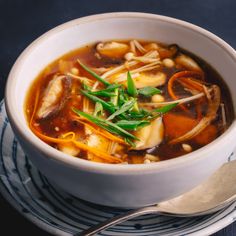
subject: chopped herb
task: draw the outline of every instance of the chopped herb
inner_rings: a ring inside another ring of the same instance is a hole
[[[171,104],[158,108],[152,111],[155,112],[163,114],[168,112],[172,109],[178,105],[178,103],[175,103]]]
[[[110,91],[114,91],[117,87],[118,88],[122,86],[119,84],[112,84],[110,85],[105,89],[102,91],[108,91],[106,92]]]
[[[135,143],[128,138],[125,138],[125,142],[129,144],[130,146],[135,147],[136,147]]]
[[[135,120],[131,121],[125,120],[121,120],[115,123],[115,124],[122,128],[127,130],[131,130],[135,131],[139,129],[140,128],[144,127],[150,124],[150,122],[145,120],[137,121]]]
[[[89,91],[93,88],[85,83],[83,83],[83,89],[87,90],[88,91]]]
[[[167,105],[156,109],[152,111],[152,114],[146,119],[151,120],[155,119],[155,118],[160,116],[168,112],[172,109],[178,105],[178,103],[174,103],[174,104]]]
[[[105,97],[112,97],[116,96],[115,93],[108,92],[101,90],[99,91],[93,91],[95,92],[90,91],[87,93],[94,95]]]
[[[87,93],[88,92],[89,94],[105,97],[111,97],[116,96],[115,92],[121,85],[116,84],[110,85],[105,89],[96,91],[92,91],[92,88],[84,84],[83,86]]]
[[[81,93],[90,99],[95,102],[98,102],[102,104],[103,108],[112,113],[115,112],[116,109],[115,109],[114,105],[110,104],[103,100],[83,90],[81,90]]]
[[[151,111],[147,111],[139,108],[137,98],[136,98],[138,94],[144,96],[150,96],[161,93],[161,90],[154,87],[147,87],[137,90],[134,82],[129,71],[127,74],[127,90],[123,85],[117,84],[111,84],[106,81],[97,75],[84,65],[79,62],[82,67],[106,86],[106,88],[101,90],[96,91],[92,91],[92,88],[85,84],[84,85],[84,90],[81,90],[81,93],[95,103],[94,115],[92,115],[85,113],[74,108],[72,109],[76,114],[84,117],[95,124],[111,133],[118,135],[124,138],[127,143],[133,146],[135,145],[134,141],[139,139],[127,131],[135,131],[148,125],[150,125],[150,122],[154,119],[169,111],[179,103],[172,104],[155,109]],[[103,109],[107,111],[110,116],[105,120],[99,117],[104,114]],[[99,97],[104,97],[103,99]]]
[[[103,107],[101,103],[99,102],[97,102],[95,103],[94,116],[99,116],[103,115]]]
[[[85,70],[91,75],[95,78],[100,82],[107,86],[111,85],[110,83],[102,78],[97,74],[82,63],[78,60],[77,60],[81,67]]]
[[[114,95],[115,96],[111,97],[111,103],[115,106],[119,105],[118,104],[119,94],[119,90],[117,87],[114,91]]]
[[[160,94],[161,92],[162,91],[154,87],[148,87],[150,86],[146,87],[145,87],[138,90],[138,94],[140,94],[144,96],[151,96],[156,94]]]
[[[119,94],[118,105],[121,106],[127,101],[128,101],[128,97],[126,93],[125,92],[124,88],[120,88],[119,90]]]
[[[140,109],[139,112],[134,111],[130,111],[129,114],[126,115],[126,118],[129,119],[143,119],[151,115],[151,113],[143,109]]]
[[[121,128],[117,125],[113,123],[108,121],[94,116],[87,113],[81,111],[75,108],[72,108],[73,112],[77,113],[76,114],[81,116],[84,117],[90,121],[94,123],[100,127],[114,134],[118,135],[122,137],[131,139],[135,140],[139,140],[137,137],[131,134],[125,130]]]
[[[127,77],[127,91],[130,96],[136,97],[138,93],[137,89],[136,88],[133,80],[129,71],[128,70]]]
[[[132,99],[130,100],[125,103],[115,112],[110,116],[106,119],[109,120],[111,120],[115,118],[117,116],[123,113],[124,113],[132,108],[136,102],[136,100],[134,99]]]
[[[137,112],[139,112],[138,102],[136,101],[133,107],[132,111]]]

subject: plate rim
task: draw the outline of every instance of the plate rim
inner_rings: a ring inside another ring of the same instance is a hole
[[[37,218],[33,215],[31,211],[28,212],[30,213],[24,214],[22,211],[18,201],[14,199],[13,198],[11,194],[7,191],[1,178],[0,179],[0,193],[6,201],[8,203],[27,220],[35,225],[41,230],[49,233],[53,235],[62,236],[74,236],[70,233],[68,233],[60,229],[58,229]],[[192,232],[183,235],[188,236],[195,236],[210,235],[217,232],[222,229],[232,224],[236,221],[236,206],[234,206],[235,208],[230,214],[217,221],[209,226],[207,226],[195,232],[191,233]],[[5,107],[4,99],[0,101],[0,118],[3,114],[2,110],[6,108]]]

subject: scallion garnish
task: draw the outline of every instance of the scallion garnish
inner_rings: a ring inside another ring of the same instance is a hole
[[[103,108],[112,113],[115,112],[116,109],[115,109],[114,105],[112,105],[101,99],[91,94],[90,93],[83,90],[81,90],[81,93],[87,97],[91,100],[95,102],[98,102],[102,104]]]
[[[101,91],[93,91],[95,92],[89,91],[88,93],[92,95],[95,95],[103,97],[112,97],[116,96],[114,92],[108,92],[100,90]]]
[[[117,125],[113,123],[108,121],[94,116],[87,113],[81,111],[75,108],[72,108],[73,112],[74,112],[78,115],[84,117],[95,124],[104,129],[114,134],[118,135],[122,137],[131,139],[135,140],[139,140],[137,137],[131,134],[125,130],[121,128]]]
[[[151,121],[157,117],[169,111],[177,105],[178,103],[171,104],[155,109],[151,111],[147,111],[139,108],[138,103],[138,98],[135,98],[139,95],[146,96],[146,97],[161,93],[161,90],[154,87],[147,87],[137,90],[134,82],[129,71],[127,74],[127,90],[123,85],[117,84],[111,84],[106,81],[99,76],[84,65],[78,61],[82,67],[98,80],[106,86],[107,88],[95,91],[92,91],[92,88],[87,85],[83,86],[84,90],[81,90],[81,93],[95,103],[95,107],[93,115],[88,114],[74,108],[72,110],[78,115],[86,118],[86,119],[111,133],[118,135],[124,138],[127,143],[133,146],[138,138],[134,135],[127,131],[135,131],[145,126],[150,125]],[[106,120],[99,117],[99,116],[104,115],[103,109],[108,112],[108,117]]]
[[[103,115],[103,107],[101,103],[99,102],[97,102],[95,103],[94,116],[98,116]]]
[[[114,96],[111,97],[110,102],[115,106],[119,105],[118,104],[119,96],[119,90],[117,87],[114,91]]]
[[[150,86],[146,87],[145,87],[138,90],[138,94],[145,96],[152,96],[156,94],[160,94],[161,92],[162,91],[154,87],[148,87]]]
[[[110,116],[106,119],[109,120],[111,120],[115,118],[117,116],[123,113],[124,113],[133,107],[136,102],[136,100],[134,99],[132,99],[130,100],[125,103],[115,112]]]
[[[77,60],[81,67],[85,70],[100,82],[107,86],[111,85],[110,83],[102,78],[97,74],[82,63],[78,60]]]
[[[127,120],[119,120],[121,121],[117,121],[115,124],[124,129],[129,130],[135,131],[150,124],[150,122],[145,120],[138,121],[138,120],[129,121]]]
[[[137,96],[138,92],[135,86],[135,84],[133,80],[129,71],[128,70],[127,77],[127,91],[130,96],[135,97]]]
[[[163,114],[168,112],[172,109],[178,105],[178,103],[175,103],[171,104],[158,108],[152,111],[155,112]]]

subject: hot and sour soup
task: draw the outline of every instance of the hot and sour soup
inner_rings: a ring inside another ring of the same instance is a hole
[[[186,154],[198,149],[211,142],[225,131],[232,121],[233,117],[232,103],[229,92],[220,75],[206,62],[189,52],[180,48],[176,45],[167,45],[162,43],[133,40],[125,41],[111,41],[92,44],[73,51],[61,57],[46,67],[35,80],[31,86],[27,95],[25,105],[25,111],[31,130],[41,139],[53,147],[72,156],[96,162],[129,164],[150,163],[173,158]]]

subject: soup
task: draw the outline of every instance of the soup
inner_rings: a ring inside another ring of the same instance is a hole
[[[163,43],[132,40],[101,42],[83,47],[73,51],[61,57],[46,67],[35,80],[31,86],[27,95],[25,105],[25,112],[31,130],[42,140],[53,147],[72,156],[96,162],[120,164],[130,164],[151,163],[173,158],[189,153],[206,145],[223,133],[231,123],[233,119],[233,110],[229,92],[219,74],[209,65],[201,59],[176,45],[167,45]]]

